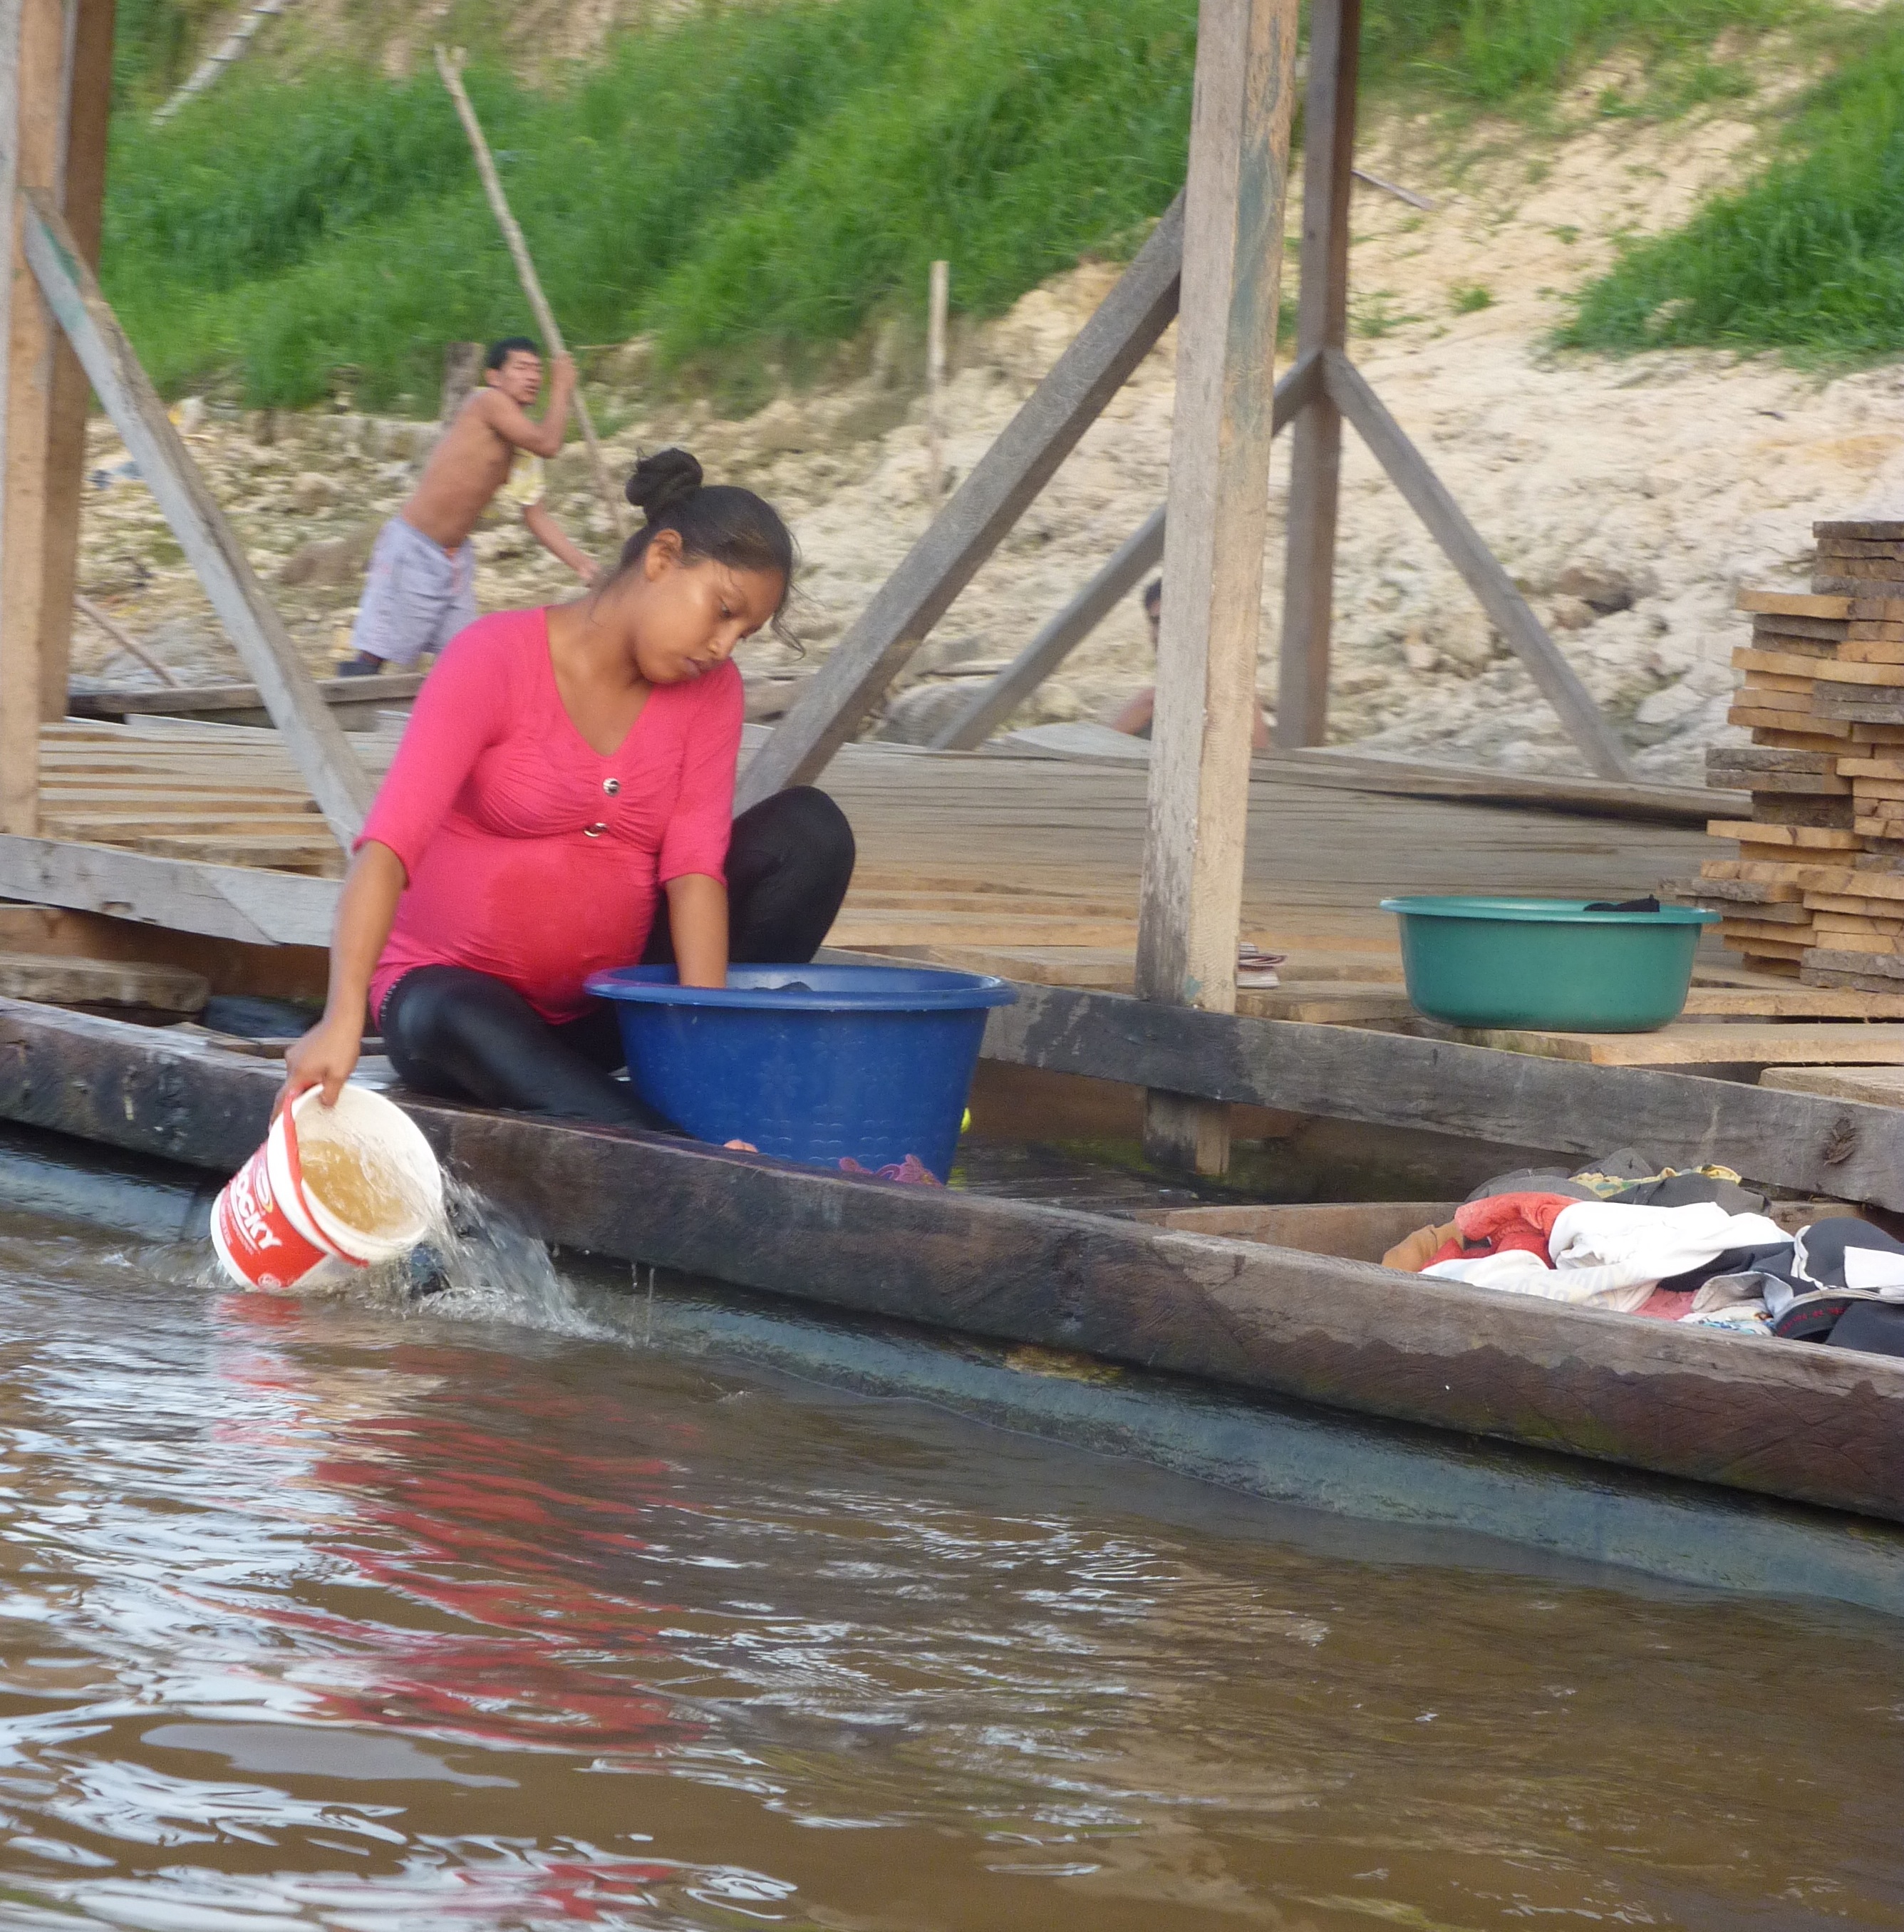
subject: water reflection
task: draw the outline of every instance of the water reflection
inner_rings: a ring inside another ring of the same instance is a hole
[[[1856,1615],[1397,1562],[1372,1532],[1366,1561],[1269,1538],[1255,1507],[1151,1473],[1069,1455],[907,1406],[869,1402],[631,1349],[616,1308],[566,1310],[559,1328],[225,1296],[194,1279],[195,1257],[0,1224],[0,1924],[190,1928],[1092,1928],[1519,1924],[1532,1918],[1693,1926],[1904,1925],[1904,1632]]]

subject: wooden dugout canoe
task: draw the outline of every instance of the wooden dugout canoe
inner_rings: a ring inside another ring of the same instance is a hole
[[[1807,1345],[1753,1340],[1397,1275],[1366,1262],[1174,1226],[940,1190],[894,1186],[655,1136],[406,1100],[404,1104],[449,1166],[541,1240],[814,1303],[1195,1378],[1213,1384],[1904,1522],[1904,1364]],[[260,1141],[281,1076],[274,1063],[164,1032],[20,1002],[0,1000],[0,1117],[229,1174]],[[1348,1249],[1352,1212],[1324,1210],[1309,1238]],[[1363,1214],[1360,1252],[1386,1233]],[[1283,1210],[1285,1238],[1296,1238],[1296,1210]]]

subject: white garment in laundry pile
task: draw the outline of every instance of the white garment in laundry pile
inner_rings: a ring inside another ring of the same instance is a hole
[[[1768,1217],[1753,1214],[1729,1215],[1714,1203],[1659,1208],[1591,1201],[1573,1204],[1558,1216],[1548,1240],[1552,1268],[1543,1267],[1537,1255],[1516,1252],[1435,1264],[1423,1271],[1429,1275],[1617,1312],[1630,1312],[1644,1305],[1660,1281],[1705,1265],[1726,1250],[1784,1243],[1790,1238]]]

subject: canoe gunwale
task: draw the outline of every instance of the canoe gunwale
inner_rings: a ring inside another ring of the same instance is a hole
[[[1904,1522],[1904,1366],[1880,1358],[1716,1334],[1416,1278],[1405,1286],[1380,1266],[1067,1209],[880,1183],[623,1130],[486,1112],[405,1097],[403,1102],[445,1161],[538,1238],[826,1305],[1083,1354],[1252,1391]],[[273,1065],[162,1032],[19,1001],[0,1000],[0,1117],[229,1173],[261,1139],[281,1076]]]

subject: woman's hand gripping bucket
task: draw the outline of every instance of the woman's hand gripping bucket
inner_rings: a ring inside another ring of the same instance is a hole
[[[443,1184],[440,1168],[420,1130],[397,1106],[367,1089],[346,1084],[334,1108],[322,1108],[319,1089],[310,1088],[279,1112],[265,1141],[217,1196],[211,1214],[211,1237],[221,1264],[238,1286],[274,1292],[326,1286],[349,1279],[351,1270],[397,1258],[415,1246],[442,1220]]]

